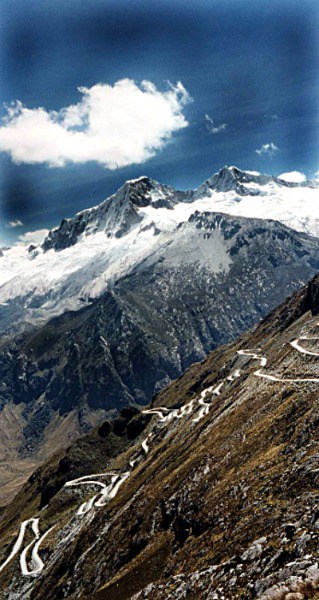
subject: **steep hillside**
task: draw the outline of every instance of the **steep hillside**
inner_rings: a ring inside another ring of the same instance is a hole
[[[67,598],[114,599],[247,598],[299,600],[318,597],[319,583],[318,554],[318,482],[319,288],[318,275],[310,284],[292,296],[260,324],[253,333],[244,334],[237,341],[216,350],[156,396],[151,406],[140,412],[124,412],[113,429],[109,424],[89,434],[64,454],[57,455],[34,474],[2,516],[0,573],[3,598],[58,599]]]

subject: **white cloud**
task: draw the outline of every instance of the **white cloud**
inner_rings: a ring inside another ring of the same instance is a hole
[[[27,245],[31,244],[38,245],[42,243],[49,232],[49,230],[47,229],[40,229],[38,230],[31,231],[23,234],[18,237],[18,244],[23,244]]]
[[[304,173],[297,171],[293,171],[291,172],[287,172],[280,175],[278,177],[288,182],[299,183],[306,181],[306,176]]]
[[[264,144],[260,147],[261,148],[255,150],[256,153],[262,156],[268,156],[272,157],[278,150],[278,147],[272,142]]]
[[[9,221],[5,226],[5,228],[9,229],[13,229],[14,228],[23,226],[23,225],[22,221],[17,219],[18,220]]]
[[[227,125],[226,123],[220,124],[219,126],[215,126],[214,123],[213,119],[207,114],[205,114],[205,120],[207,121],[206,126],[207,129],[209,133],[214,134],[216,134],[226,129]]]
[[[13,160],[18,163],[46,163],[54,168],[64,166],[67,162],[80,163],[95,161],[110,169],[141,163],[154,155],[171,137],[173,132],[189,125],[183,113],[184,106],[192,99],[180,81],[175,86],[170,84],[166,92],[160,92],[150,81],[143,81],[139,86],[131,79],[121,79],[113,85],[99,83],[90,88],[81,87],[79,90],[83,97],[79,103],[64,108],[59,111],[48,111],[42,107],[31,109],[24,106],[19,101],[7,107],[7,113],[0,128],[0,149],[10,154]]]
[[[319,170],[315,172],[313,178],[315,181],[319,181]]]

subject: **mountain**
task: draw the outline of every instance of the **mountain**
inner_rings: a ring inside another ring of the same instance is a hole
[[[124,276],[128,275],[156,255],[165,252],[169,245],[178,240],[192,216],[209,212],[214,212],[253,218],[275,219],[295,229],[319,237],[319,220],[317,206],[319,202],[318,182],[289,183],[274,177],[241,171],[235,167],[225,167],[194,191],[177,191],[144,176],[127,182],[112,196],[97,206],[81,212],[72,218],[63,220],[58,228],[50,232],[41,247],[30,247],[16,246],[10,249],[3,249],[0,259],[0,328],[2,332],[19,332],[35,323],[41,323],[68,310],[75,310],[99,297]]]
[[[181,375],[189,365],[204,358],[211,350],[234,339],[243,331],[258,321],[319,269],[319,239],[293,230],[278,222],[233,216],[205,210],[211,203],[210,199],[195,200],[193,192],[179,192],[143,177],[126,183],[111,199],[64,222],[46,238],[42,247],[29,250],[16,248],[4,255],[0,261],[18,253],[21,258],[15,274],[2,287],[2,335],[0,349],[0,506],[7,503],[36,467],[56,449],[69,445],[73,439],[109,418],[113,418],[127,405],[142,407],[172,380]],[[224,186],[223,180],[235,181],[233,168],[221,171],[210,185]]]
[[[35,600],[65,598],[160,600],[164,598],[294,600],[317,599],[319,590],[318,435],[319,411],[318,396],[319,374],[319,276],[315,276],[309,284],[291,296],[251,331],[241,335],[236,341],[215,350],[203,361],[194,365],[154,398],[150,406],[141,410],[124,409],[114,423],[107,422],[74,443],[65,451],[60,450],[33,474],[14,500],[2,513],[0,525],[0,583],[3,599],[23,598]]]
[[[108,238],[118,238],[123,236],[127,233],[137,224],[142,223],[144,215],[138,209],[149,207],[172,209],[176,206],[178,199],[182,201],[188,197],[188,193],[177,192],[169,186],[162,185],[147,177],[143,176],[135,180],[129,180],[112,196],[99,205],[77,214],[74,219],[64,219],[59,228],[50,232],[42,246],[44,252],[51,249],[62,250],[75,244],[83,233],[87,236],[103,231]]]

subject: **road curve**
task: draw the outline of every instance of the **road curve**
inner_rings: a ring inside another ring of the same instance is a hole
[[[319,353],[307,350],[300,345],[299,342],[300,339],[319,339],[317,338],[312,338],[304,337],[302,338],[297,338],[297,339],[290,342],[290,345],[299,352],[306,355],[315,356],[319,357]]]
[[[50,528],[41,536],[39,528],[39,518],[32,518],[22,522],[20,526],[19,533],[16,541],[8,558],[4,561],[0,567],[0,572],[4,569],[19,552],[23,544],[28,526],[31,525],[31,529],[35,537],[23,550],[20,556],[20,566],[22,575],[27,576],[36,575],[43,570],[44,564],[38,553],[42,542],[56,526]],[[33,568],[29,569],[27,562],[27,554],[33,545],[33,549],[31,555],[31,561]]]

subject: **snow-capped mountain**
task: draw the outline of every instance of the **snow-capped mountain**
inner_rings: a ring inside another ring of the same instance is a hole
[[[235,167],[225,167],[194,191],[179,192],[146,177],[128,181],[112,196],[97,206],[80,212],[74,218],[64,219],[58,228],[50,232],[41,247],[16,246],[10,249],[4,249],[0,258],[0,318],[2,331],[14,326],[18,330],[24,324],[44,321],[53,316],[70,309],[74,310],[98,297],[113,286],[115,282],[155,256],[160,256],[169,247],[175,248],[175,261],[182,263],[189,260],[190,251],[177,252],[180,238],[182,244],[193,215],[215,212],[258,218],[276,219],[299,231],[319,236],[319,191],[317,183],[309,182],[299,184],[289,183],[274,177],[239,170]],[[203,244],[198,251],[192,250],[192,263],[200,262],[205,254],[218,271],[224,256],[218,257],[220,249]]]
[[[102,231],[109,238],[118,238],[123,236],[143,221],[145,215],[142,209],[148,207],[173,209],[179,198],[184,200],[188,194],[184,192],[177,193],[173,188],[161,184],[144,176],[137,179],[128,181],[113,195],[99,205],[78,213],[73,219],[64,219],[59,228],[50,232],[43,245],[43,250],[46,251],[52,248],[56,250],[62,250],[75,244],[83,233],[87,237]]]
[[[123,277],[113,275],[113,284],[92,301],[80,303],[81,308],[62,314],[4,341],[3,335],[0,350],[0,410],[0,453],[1,449],[1,431],[6,432],[3,441],[10,437],[9,463],[23,471],[22,478],[31,464],[21,463],[21,457],[44,458],[44,453],[68,444],[70,440],[108,417],[113,416],[126,405],[144,405],[170,381],[180,376],[189,365],[204,358],[211,349],[228,342],[258,321],[292,291],[319,270],[319,239],[296,232],[277,222],[198,211],[169,231],[148,237],[150,247],[141,252],[140,257]],[[89,291],[91,269],[104,267],[102,250],[98,266],[94,257],[86,265],[59,282],[59,293],[51,291],[51,304],[56,310],[61,309],[60,297],[66,303],[70,293],[75,298],[84,281]],[[41,297],[38,288],[36,294],[30,294],[29,314],[44,314],[50,300],[44,302],[46,290]],[[61,251],[50,250],[40,255],[43,261],[46,256],[59,257],[76,252],[83,241]],[[7,469],[2,477],[2,494],[12,488],[12,471]],[[20,306],[18,302],[13,306],[5,307],[18,319]],[[113,239],[116,243],[133,236],[135,225],[132,233]],[[154,238],[159,241],[157,246],[150,244]],[[106,236],[102,231],[91,237]]]

